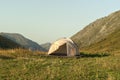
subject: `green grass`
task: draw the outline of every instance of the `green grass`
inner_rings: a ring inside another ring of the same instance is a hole
[[[85,51],[93,53],[100,52],[107,52],[111,53],[112,52],[113,53],[117,51],[118,52],[120,52],[120,36],[119,38],[120,34],[120,29],[118,30],[117,30],[111,34],[109,35],[104,39],[96,43],[92,44],[89,46],[85,47],[82,49],[81,50],[85,52],[87,52]]]
[[[8,51],[0,51],[0,80],[120,80],[120,54],[116,55],[94,54],[88,54],[82,53],[82,57],[65,57],[51,56],[47,56],[40,53],[42,52],[32,52],[24,50],[10,50]]]

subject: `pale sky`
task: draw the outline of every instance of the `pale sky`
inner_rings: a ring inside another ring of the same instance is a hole
[[[87,25],[92,22],[99,18],[106,16],[111,13],[120,9],[120,0],[0,0],[0,32],[17,33],[19,33],[28,38],[40,44],[48,42],[52,42],[59,38],[64,37],[70,37],[79,31]]]

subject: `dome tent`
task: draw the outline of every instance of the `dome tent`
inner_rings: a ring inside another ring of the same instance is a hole
[[[78,47],[77,46],[71,39],[67,38],[64,38],[60,39],[54,42],[51,46],[48,53],[50,55],[55,55],[68,56],[74,56],[79,55]]]

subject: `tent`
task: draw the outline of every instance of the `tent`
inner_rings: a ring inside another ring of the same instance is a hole
[[[54,55],[67,56],[74,56],[79,55],[78,47],[77,46],[71,39],[67,38],[64,38],[60,39],[54,42],[51,46],[48,53],[50,55]]]

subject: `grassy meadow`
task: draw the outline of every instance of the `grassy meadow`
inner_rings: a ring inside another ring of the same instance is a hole
[[[15,50],[0,50],[0,80],[120,80],[120,54],[119,52],[108,54],[110,53],[97,53],[95,54],[81,53],[81,56],[75,57],[67,57],[51,56],[45,55],[48,53],[40,52],[33,52],[25,50],[17,49]]]

